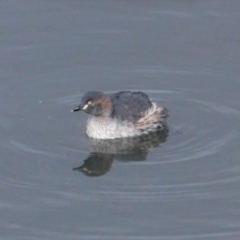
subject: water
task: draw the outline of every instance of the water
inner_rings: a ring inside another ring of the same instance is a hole
[[[240,48],[239,13],[239,1],[88,1],[11,1],[0,2],[1,37],[0,42],[0,73],[1,79],[0,98],[1,102],[0,117],[1,184],[0,209],[0,239],[70,239],[99,240],[114,239],[163,240],[240,239],[240,180],[239,145],[240,135],[239,52]],[[84,133],[84,126],[87,118],[86,114],[70,112],[78,103],[82,94],[88,90],[99,90],[111,92],[127,89],[141,90],[147,93],[153,100],[169,109],[170,115],[168,123],[170,130],[164,136],[132,142],[122,142],[110,145],[89,142]],[[97,155],[90,153],[97,149],[101,149]]]

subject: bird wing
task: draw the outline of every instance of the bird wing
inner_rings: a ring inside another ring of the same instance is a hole
[[[124,121],[125,120],[132,121],[136,121],[143,116],[146,111],[150,108],[151,108],[153,104],[147,95],[141,92],[122,91],[114,94],[110,94],[110,98],[112,102],[113,109],[112,114],[112,116]]]

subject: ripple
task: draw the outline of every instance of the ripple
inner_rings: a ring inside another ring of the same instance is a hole
[[[195,92],[193,97],[187,96],[194,94],[188,90],[184,90],[172,92],[172,94],[165,92],[153,90],[149,90],[150,95],[154,95],[153,100],[161,103],[169,109],[170,113],[169,121],[174,123],[170,125],[170,138],[167,145],[167,149],[161,156],[166,160],[161,162],[147,163],[150,164],[154,164],[170,162],[177,162],[189,160],[199,159],[216,153],[222,151],[224,147],[234,142],[235,139],[239,137],[240,131],[236,129],[236,125],[240,112],[239,110],[223,102],[217,103],[200,99],[203,97],[201,93]],[[180,118],[176,114],[176,112],[180,114]],[[175,134],[179,132],[181,134]],[[173,116],[173,121],[171,118]]]
[[[182,200],[190,200],[194,199],[198,200],[215,199],[217,200],[221,198],[222,199],[234,194],[231,193],[232,189],[229,189],[229,194],[224,195],[222,191],[219,191],[219,187],[227,189],[235,183],[240,183],[240,177],[236,176],[237,177],[228,177],[225,179],[219,179],[211,181],[189,183],[179,184],[151,185],[147,185],[139,186],[134,185],[117,189],[119,190],[107,190],[95,191],[99,196],[98,202],[101,199],[107,200],[114,199],[120,202],[124,201],[127,202],[161,202],[161,203],[165,202],[169,203],[170,201],[174,202],[178,202]],[[224,191],[226,194],[226,189]]]
[[[233,167],[230,170],[224,167],[224,156],[234,143],[238,141],[240,134],[238,126],[239,122],[239,110],[231,105],[229,106],[230,99],[223,99],[218,103],[211,101],[211,95],[209,98],[204,96],[198,91],[193,92],[186,89],[176,90],[141,90],[142,91],[147,92],[154,101],[167,107],[170,111],[169,126],[170,130],[168,142],[164,143],[162,148],[150,153],[146,161],[134,162],[135,165],[150,169],[162,169],[160,168],[172,169],[170,174],[177,172],[180,163],[184,171],[183,165],[186,167],[186,175],[179,175],[180,182],[177,184],[177,176],[175,180],[169,179],[169,176],[160,176],[153,185],[153,180],[157,178],[157,175],[150,177],[149,183],[146,179],[139,179],[135,183],[129,182],[127,185],[126,180],[117,179],[119,186],[115,186],[115,189],[106,186],[92,193],[98,195],[97,201],[103,201],[113,199],[120,202],[171,202],[196,199],[197,200],[215,199],[215,200],[227,198],[236,194],[232,186],[239,185],[240,181],[239,174],[240,170]]]
[[[165,161],[163,160],[159,162],[152,162],[142,163],[145,164],[163,164],[175,162],[190,161],[195,159],[199,159],[216,153],[222,150],[222,149],[226,144],[231,143],[234,139],[238,137],[239,135],[234,132],[225,136],[221,139],[212,140],[206,141],[202,141],[198,138],[196,137],[191,139],[183,140],[182,142],[176,143],[173,145],[168,146],[168,151],[164,153],[163,153],[162,157],[166,160]]]
[[[10,143],[14,149],[15,148],[17,150],[28,153],[39,154],[44,155],[48,155],[48,153],[47,152],[35,149],[34,149],[31,147],[25,144],[19,142],[13,141],[10,142]]]
[[[236,131],[235,124],[231,125],[231,121],[236,121],[240,114],[239,110],[229,105],[229,100],[226,102],[215,103],[210,100],[202,99],[204,97],[202,93],[197,91],[194,92],[188,89],[159,90],[151,89],[136,89],[145,92],[155,101],[159,104],[167,107],[170,112],[169,122],[170,132],[170,137],[165,147],[165,151],[161,151],[161,161],[149,161],[141,162],[141,164],[151,165],[175,163],[179,162],[195,160],[218,153],[226,146],[232,143],[240,134],[240,130]],[[71,95],[56,99],[54,104],[61,105],[68,105],[74,106],[79,100],[83,93],[81,93]],[[116,92],[118,90],[110,90],[106,93]],[[228,124],[226,129],[226,123]]]
[[[201,100],[189,99],[193,102],[196,102],[197,104],[201,104],[214,111],[217,112],[224,114],[230,114],[239,116],[240,115],[240,111],[236,109],[232,108],[229,106],[225,106],[217,104],[211,102],[207,102],[202,100],[200,101]]]
[[[65,109],[61,125],[56,126],[56,133],[59,126],[67,127],[59,130],[60,134],[53,135],[46,143],[47,132],[34,142],[12,140],[5,146],[18,153],[40,155],[39,166],[40,172],[39,179],[35,175],[37,171],[33,171],[32,176],[26,168],[25,174],[29,177],[23,180],[22,176],[2,182],[3,189],[13,189],[16,195],[21,191],[34,194],[36,190],[44,193],[44,197],[35,200],[34,204],[29,206],[23,201],[17,204],[14,199],[10,205],[4,202],[3,207],[11,209],[20,205],[22,210],[26,211],[41,210],[44,205],[50,208],[67,208],[69,204],[90,204],[92,209],[98,210],[99,206],[113,202],[119,204],[118,209],[125,211],[125,206],[130,209],[133,205],[133,217],[128,215],[132,222],[132,226],[138,228],[138,220],[134,225],[135,216],[144,216],[144,212],[139,211],[141,207],[154,206],[149,210],[155,218],[155,205],[159,207],[156,214],[166,214],[170,223],[176,228],[180,225],[176,235],[167,235],[163,232],[161,236],[134,236],[130,234],[118,236],[119,239],[163,239],[167,240],[188,239],[223,239],[237,237],[240,233],[230,222],[228,228],[222,228],[225,219],[223,215],[227,212],[222,211],[216,224],[215,218],[217,210],[212,211],[209,220],[204,204],[209,202],[213,203],[228,200],[231,205],[229,198],[237,195],[235,186],[239,186],[240,180],[239,174],[240,170],[231,165],[226,165],[223,160],[227,149],[237,142],[240,134],[237,125],[239,121],[239,110],[230,103],[232,98],[217,103],[212,101],[210,97],[205,98],[201,92],[192,92],[186,89],[160,90],[147,90],[141,89],[159,104],[167,107],[170,111],[168,136],[162,141],[153,142],[140,141],[143,156],[142,161],[133,161],[133,155],[129,155],[128,161],[121,161],[117,158],[111,159],[107,162],[104,173],[106,177],[97,177],[98,181],[79,177],[72,170],[78,162],[82,164],[87,152],[87,145],[91,145],[79,128],[76,132],[76,118],[72,123],[70,110],[79,102],[82,93],[74,94],[55,99],[51,106],[69,109],[69,115],[67,115]],[[106,154],[117,154],[120,148],[124,156],[133,150],[141,153],[140,149],[128,150],[122,142],[115,151],[115,145],[107,145],[92,143],[93,150],[106,151]],[[166,205],[173,211],[177,208],[185,207],[188,203],[192,204],[189,208],[194,214],[196,204],[201,204],[200,208],[204,213],[198,213],[194,216],[183,213],[170,213],[164,209]],[[216,233],[206,231],[202,234],[198,232],[198,226],[208,230],[208,225],[216,225]],[[49,158],[45,161],[40,158],[48,156],[57,157],[49,165]],[[98,239],[113,239],[102,233],[98,235]],[[86,234],[83,239],[96,239],[96,235]],[[81,126],[85,125],[86,117],[79,117]],[[182,230],[180,226],[191,226],[193,230]],[[71,179],[67,185],[65,177]],[[133,141],[126,146],[136,145]],[[80,237],[72,235],[72,240]],[[62,140],[56,138],[68,136]],[[50,238],[56,234],[49,233]],[[59,113],[52,118],[57,119]],[[45,183],[41,178],[48,179]],[[92,165],[96,166],[95,162],[91,161]],[[80,185],[82,190],[78,193]]]

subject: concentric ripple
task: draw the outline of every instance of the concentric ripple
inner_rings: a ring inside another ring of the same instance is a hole
[[[235,131],[239,120],[240,111],[234,107],[228,105],[229,101],[216,103],[206,99],[202,99],[202,93],[194,92],[187,90],[161,91],[150,90],[141,90],[148,93],[154,101],[168,108],[170,112],[169,123],[170,132],[167,142],[162,144],[160,148],[155,149],[149,152],[147,161],[136,162],[128,167],[140,169],[147,169],[157,174],[156,169],[160,169],[161,174],[154,186],[153,181],[157,176],[153,176],[148,181],[141,179],[135,183],[124,184],[124,188],[120,186],[114,190],[105,186],[101,191],[98,191],[100,199],[105,198],[109,199],[113,197],[119,200],[143,202],[174,201],[178,200],[195,198],[202,199],[218,198],[221,196],[234,194],[230,187],[231,185],[240,183],[239,173],[240,169],[238,165],[234,172],[226,166],[229,162],[227,162],[225,157],[228,156],[229,152],[239,138],[240,134],[239,130]],[[173,173],[176,178],[174,181],[172,175]]]
[[[30,134],[25,137],[20,136],[14,140],[9,139],[4,145],[14,156],[28,157],[23,165],[23,161],[18,162],[11,180],[2,181],[5,191],[11,187],[16,195],[21,191],[30,191],[36,203],[27,207],[25,202],[29,193],[25,195],[22,201],[12,200],[9,207],[21,205],[21,211],[29,211],[33,209],[40,209],[47,206],[50,211],[55,206],[67,207],[70,203],[78,207],[80,202],[84,206],[89,206],[87,215],[92,208],[99,212],[99,206],[104,206],[107,212],[127,211],[122,215],[129,217],[123,221],[123,226],[130,229],[138,229],[140,225],[155,229],[160,229],[163,235],[140,236],[129,234],[117,236],[121,239],[158,239],[162,240],[193,239],[238,239],[240,223],[232,221],[226,226],[226,217],[229,211],[233,212],[233,218],[240,213],[235,200],[240,191],[236,191],[240,183],[240,166],[236,159],[240,133],[238,103],[230,96],[217,102],[212,99],[211,94],[185,89],[164,90],[160,91],[139,89],[148,94],[153,101],[168,108],[170,113],[168,121],[169,131],[164,138],[151,141],[145,139],[140,141],[130,141],[128,145],[124,142],[118,142],[117,146],[111,143],[105,144],[88,141],[84,133],[84,127],[86,123],[86,115],[72,114],[70,110],[77,105],[83,93],[79,93],[53,100],[50,104],[45,106],[46,112],[45,122],[41,122],[47,131],[38,132],[37,138],[32,141],[28,140],[36,124],[29,121],[24,127]],[[164,225],[171,224],[173,231],[172,235],[167,235],[164,231]],[[110,239],[108,229],[100,234],[99,239]],[[90,230],[84,239],[95,239],[96,230],[92,235]],[[83,172],[89,176],[98,176],[97,181],[82,177]],[[93,156],[91,152],[100,151],[102,155]],[[197,230],[201,227],[207,231],[203,234]],[[85,170],[80,173],[72,172],[73,167],[76,170]],[[210,226],[214,226],[215,231],[208,230]],[[34,173],[28,171],[28,165]],[[156,225],[161,219],[161,226]],[[20,168],[21,175],[17,175]],[[51,114],[51,119],[46,118]]]
[[[220,152],[227,146],[240,136],[240,132],[235,126],[238,121],[240,110],[229,105],[229,101],[217,103],[206,99],[201,99],[204,97],[201,92],[184,89],[178,90],[152,90],[140,89],[148,94],[153,101],[168,108],[170,113],[169,122],[170,133],[167,142],[164,146],[164,151],[160,152],[161,156],[161,160],[155,159],[150,159],[150,161],[143,162],[140,164],[167,164],[177,162],[197,160]],[[61,98],[62,99],[57,99],[56,104],[69,106],[69,109],[74,106],[79,102],[80,98],[83,93],[79,93]],[[81,121],[81,126],[84,126],[86,118]]]

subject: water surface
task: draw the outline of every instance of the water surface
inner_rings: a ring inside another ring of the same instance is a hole
[[[240,28],[239,1],[73,1],[11,1],[0,2],[1,37],[0,42],[0,73],[1,79],[0,98],[1,102],[0,117],[1,136],[0,141],[1,156],[0,239],[66,239],[73,240],[78,239],[91,240],[95,239],[184,240],[206,239],[211,240],[240,239],[240,165],[239,160],[240,120],[239,69]],[[157,103],[170,109],[169,132],[160,137],[124,143],[110,144],[90,143],[84,134],[84,128],[87,117],[84,113],[79,114],[70,112],[78,103],[83,93],[88,90],[98,90],[109,92],[128,89],[144,91]],[[93,172],[77,171],[83,165]],[[98,156],[90,154],[98,149]]]

